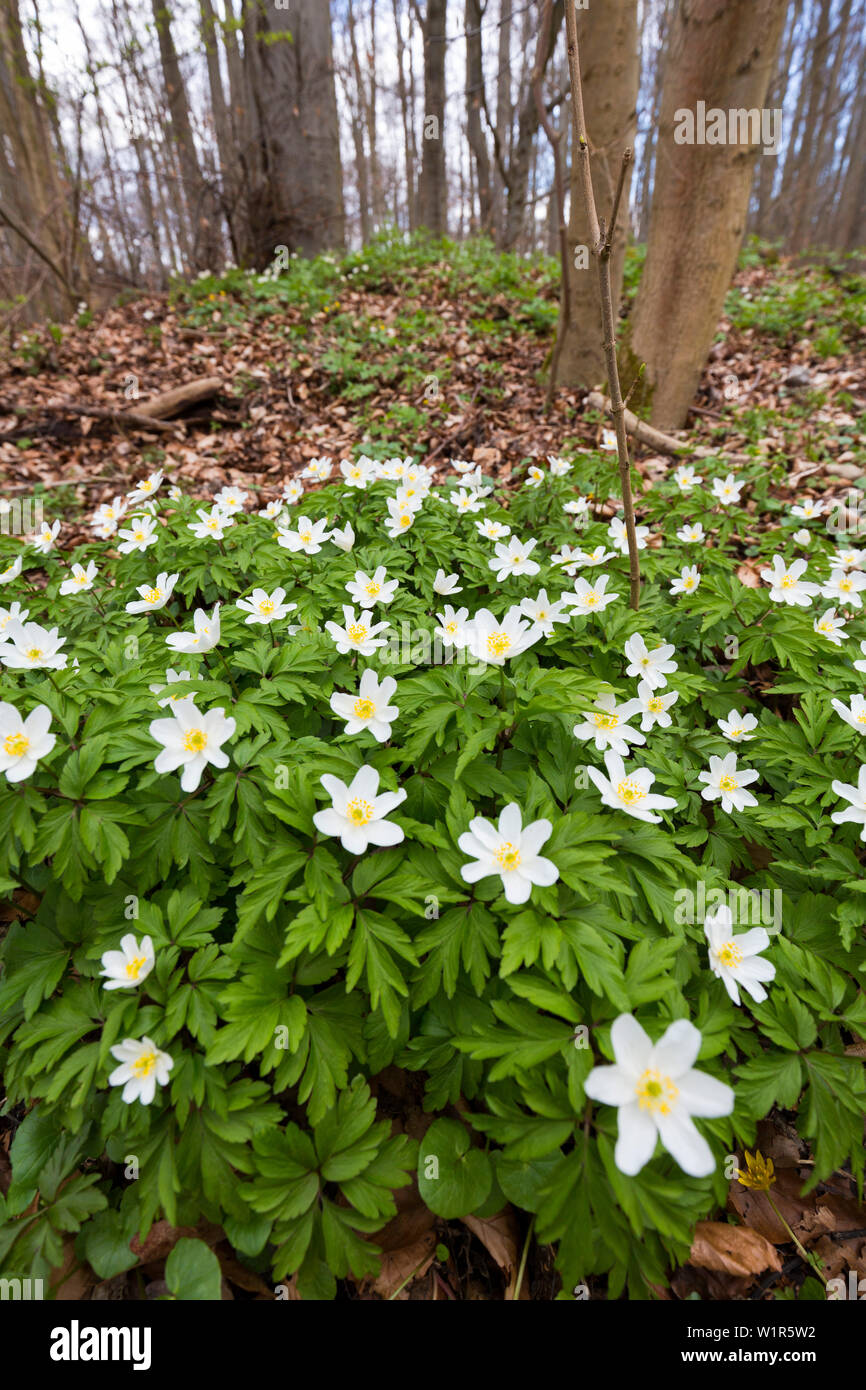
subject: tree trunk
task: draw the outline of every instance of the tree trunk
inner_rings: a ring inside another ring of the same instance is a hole
[[[493,202],[489,154],[486,139],[481,120],[481,110],[484,103],[484,82],[481,25],[483,10],[480,0],[465,0],[467,137],[474,158],[477,177],[479,212],[479,225],[481,233],[488,233],[492,230],[493,216]]]
[[[539,118],[532,91],[531,75],[528,64],[519,115],[517,138],[510,163],[505,222],[501,248],[509,250],[515,247],[524,228],[533,151],[539,126]],[[542,79],[558,37],[564,15],[564,0],[555,0],[549,44],[542,65]]]
[[[188,102],[171,28],[172,15],[162,0],[152,0],[153,15],[158,38],[161,65],[169,116],[169,127],[178,157],[192,237],[190,260],[193,268],[214,270],[221,267],[223,255],[219,210],[214,193],[203,177],[194,141]]]
[[[584,109],[592,156],[593,183],[600,216],[609,217],[624,150],[633,147],[636,128],[636,107],[639,73],[636,0],[607,0],[606,4],[577,12]],[[592,249],[578,156],[572,155],[567,271],[570,314],[557,359],[555,385],[595,387],[606,378],[599,283]],[[628,237],[628,207],[629,169],[613,243],[611,280],[614,308],[619,306],[625,250]]]
[[[742,240],[755,159],[761,145],[700,143],[700,137],[719,133],[708,119],[706,132],[699,128],[701,111],[763,109],[786,14],[788,0],[681,0],[672,28],[670,53],[665,76],[647,257],[630,337],[635,358],[646,363],[644,401],[651,401],[651,422],[664,430],[683,426],[721,313]],[[690,134],[683,110],[693,118],[695,143],[677,143]]]
[[[512,0],[500,0],[497,91],[495,130],[500,149],[508,153],[512,120],[511,63]],[[497,162],[494,167],[493,182],[494,217],[494,230],[496,242],[500,244],[504,230],[505,208],[505,185]]]
[[[356,24],[353,3],[349,0],[348,9],[348,26],[353,73],[355,85],[355,99],[352,112],[351,126],[355,157],[359,205],[360,233],[362,245],[367,245],[371,236],[370,203],[370,189],[367,157],[364,144],[364,130],[369,121],[364,120],[364,88],[357,41]]]
[[[411,110],[404,66],[405,44],[402,31],[401,17],[398,7],[398,0],[392,0],[397,47],[398,79],[398,92],[400,104],[403,136],[405,171],[405,186],[408,230],[414,230],[416,223],[415,200],[415,173],[417,153],[415,145],[414,128],[414,114]]]
[[[809,92],[804,134],[797,161],[797,176],[791,213],[789,245],[794,250],[802,250],[808,242],[810,219],[817,178],[821,170],[815,163],[819,115],[826,93],[828,46],[830,35],[830,0],[821,0],[815,41],[812,49],[808,85]]]
[[[260,184],[250,190],[249,220],[253,263],[261,268],[271,263],[279,245],[309,255],[344,244],[344,216],[338,123],[329,8],[318,0],[292,0],[288,10],[277,10],[260,0],[249,0],[245,6],[244,59],[249,89],[254,98],[258,148],[252,161]]]
[[[447,233],[447,190],[444,133],[445,110],[446,10],[447,0],[427,0],[426,15],[422,20],[424,63],[424,123],[421,172],[419,185],[418,204],[419,223],[439,237]]]

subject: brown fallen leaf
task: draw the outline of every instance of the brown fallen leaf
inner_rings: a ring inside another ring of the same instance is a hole
[[[696,1224],[689,1262],[699,1267],[735,1275],[757,1274],[767,1270],[781,1270],[782,1262],[778,1252],[770,1242],[752,1228],[720,1222],[700,1222]]]
[[[514,1209],[509,1205],[491,1218],[481,1218],[469,1215],[462,1218],[462,1222],[481,1242],[500,1268],[504,1271],[507,1279],[505,1300],[513,1299],[519,1261],[520,1238],[518,1225]],[[520,1298],[525,1299],[529,1297],[525,1279],[520,1289]]]
[[[736,576],[741,583],[747,587],[758,588],[762,587],[762,582],[758,568],[750,561],[744,561],[737,567]],[[766,566],[761,562],[761,568]]]

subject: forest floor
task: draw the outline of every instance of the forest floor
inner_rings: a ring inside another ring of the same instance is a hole
[[[17,331],[0,346],[0,492],[11,498],[45,494],[46,518],[63,520],[60,543],[69,546],[86,535],[90,511],[157,466],[186,491],[206,497],[229,484],[248,489],[266,503],[315,456],[410,455],[447,473],[451,458],[469,458],[505,480],[534,457],[599,448],[604,422],[579,391],[560,391],[545,415],[545,372],[558,310],[558,278],[554,262],[496,255],[484,242],[460,246],[381,239],[360,253],[293,264],[279,280],[231,271],[161,295],[137,295],[95,317],[85,310],[73,324]],[[787,463],[777,500],[866,490],[866,281],[857,263],[779,260],[769,248],[750,246],[742,258],[683,442],[710,447],[720,459],[747,452]],[[758,1149],[777,1166],[772,1206],[764,1192],[732,1187],[739,1228],[714,1221],[698,1225],[691,1259],[658,1294],[663,1298],[792,1298],[809,1272],[790,1235],[820,1256],[828,1278],[848,1269],[866,1277],[866,1211],[845,1171],[801,1197],[810,1157],[787,1114],[775,1111],[759,1126]],[[525,1237],[511,1208],[489,1220],[437,1221],[411,1188],[397,1194],[398,1214],[383,1234],[386,1255],[376,1283],[343,1286],[351,1298],[496,1299],[512,1296]],[[204,375],[221,379],[219,391],[162,430],[74,412],[62,406],[130,413],[159,393]],[[421,1104],[415,1078],[391,1068],[379,1080],[379,1102],[400,1112],[409,1131]],[[533,1245],[519,1297],[550,1300],[559,1290],[550,1249]],[[272,1297],[264,1282],[223,1253],[230,1298]],[[156,1270],[181,1231],[156,1224],[136,1276]],[[136,1298],[125,1273],[94,1290],[65,1289],[63,1297]],[[637,465],[647,484],[674,465],[671,458],[638,448]],[[626,271],[627,304],[636,290],[642,258],[633,252]],[[0,1142],[0,1187],[4,1176],[5,1150]]]
[[[0,486],[10,497],[50,492],[45,511],[64,520],[61,544],[76,543],[84,514],[158,465],[185,490],[207,498],[225,485],[242,486],[266,503],[315,456],[410,455],[447,473],[450,458],[469,458],[500,478],[549,453],[598,448],[604,422],[581,391],[560,390],[545,415],[545,378],[558,309],[558,273],[554,261],[497,255],[486,243],[405,245],[385,237],[342,260],[297,261],[277,280],[234,272],[176,287],[170,295],[138,295],[96,316],[85,310],[73,324],[19,331],[0,344]],[[786,461],[788,491],[847,487],[866,476],[866,282],[858,262],[789,262],[756,245],[744,253],[683,440],[713,449],[720,457],[747,451]],[[159,393],[200,377],[218,377],[220,390],[160,430],[63,409],[134,412]],[[636,464],[649,483],[668,468],[670,460],[638,448]],[[635,292],[642,262],[639,250],[631,253],[626,272],[626,303]]]

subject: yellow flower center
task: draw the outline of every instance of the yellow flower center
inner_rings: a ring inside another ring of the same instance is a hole
[[[142,956],[136,956],[126,964],[126,974],[131,979],[137,980],[143,967],[146,965],[146,957]]]
[[[374,813],[374,807],[368,802],[360,798],[354,798],[347,804],[347,818],[357,825],[362,826],[367,824],[372,820]]]
[[[207,744],[207,736],[204,730],[200,729],[192,729],[185,732],[183,745],[185,750],[196,753],[203,751]]]
[[[449,635],[453,635],[453,634],[457,629],[457,623],[454,621],[444,624],[444,629]]]
[[[357,643],[364,641],[367,635],[367,629],[366,624],[360,623],[355,623],[348,626],[347,633],[351,641]]]
[[[647,1068],[639,1078],[636,1088],[636,1095],[640,1109],[664,1115],[670,1114],[679,1094],[678,1089],[670,1077],[664,1076],[655,1068]]]
[[[495,851],[495,858],[502,869],[509,872],[515,869],[519,866],[521,859],[520,852],[514,844],[506,841]]]
[[[614,713],[605,713],[599,712],[594,714],[594,722],[598,728],[610,730],[616,728],[619,722],[619,716]]]
[[[488,652],[493,655],[500,656],[507,652],[512,644],[510,638],[504,632],[493,632],[488,635],[487,642]]]
[[[861,710],[856,717],[858,722],[862,724],[866,725],[866,710]]]
[[[400,526],[405,529],[411,525],[411,516],[407,514],[403,514],[400,518]]]
[[[139,1078],[147,1077],[155,1069],[157,1060],[155,1051],[150,1051],[143,1054],[132,1063],[133,1070]]]
[[[4,750],[7,755],[14,757],[23,757],[26,753],[29,747],[30,741],[23,733],[20,732],[15,734],[9,735],[4,740]]]
[[[594,607],[598,605],[599,601],[599,596],[596,590],[589,590],[585,596],[583,602],[585,607]]]
[[[269,615],[275,610],[275,603],[270,599],[265,599],[260,602],[259,607],[259,611],[264,615]]]
[[[88,584],[88,577],[86,573],[83,572],[75,576],[75,582],[80,585]]]
[[[723,774],[719,780],[719,789],[724,792],[730,792],[738,788],[739,784],[735,776],[731,774]]]
[[[839,589],[844,592],[848,592],[853,588],[853,584],[849,577],[839,580]]]
[[[792,579],[790,575],[786,574],[781,578],[781,587],[785,589],[790,589],[794,587],[796,581]]]
[[[834,624],[828,620],[821,620],[818,624],[818,631],[825,633],[831,633],[835,631]]]
[[[368,596],[375,597],[381,592],[381,586],[377,583],[371,582],[366,585],[365,591]]]
[[[664,711],[664,701],[662,697],[655,696],[650,699],[647,706],[648,710],[653,713],[660,713]]]
[[[158,603],[162,597],[162,590],[156,587],[154,587],[147,590],[144,596],[146,602],[153,604]]]
[[[34,647],[27,650],[25,654],[30,661],[37,661],[41,659],[43,655],[42,649]]]
[[[626,778],[617,785],[617,794],[620,800],[624,802],[628,805],[632,805],[644,798],[647,794],[645,790],[633,779]]]
[[[354,716],[359,719],[368,720],[374,716],[376,708],[375,704],[370,698],[358,698],[355,702],[353,709]]]
[[[309,544],[312,537],[311,532],[308,531],[299,533],[300,538],[303,544]]]
[[[693,578],[690,577],[684,580],[684,588],[689,589],[693,588],[695,582]]]
[[[743,953],[732,939],[722,945],[716,952],[717,957],[720,963],[728,968],[735,969],[742,963],[743,957]]]

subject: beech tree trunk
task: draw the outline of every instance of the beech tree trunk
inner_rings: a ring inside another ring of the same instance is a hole
[[[445,82],[446,45],[446,0],[427,0],[426,15],[422,16],[416,4],[415,8],[422,26],[424,59],[424,121],[421,170],[418,195],[418,223],[439,237],[447,232],[447,190],[444,133],[446,89]]]
[[[481,110],[484,104],[484,82],[481,25],[483,10],[480,0],[466,0],[465,9],[466,53],[466,93],[468,142],[475,161],[479,209],[479,229],[484,233],[492,231],[493,213],[493,200],[489,154],[481,117]]]
[[[248,87],[253,99],[255,146],[251,156],[252,182],[248,195],[252,263],[260,268],[269,265],[280,245],[309,256],[344,243],[344,213],[337,110],[329,7],[318,0],[291,0],[288,9],[277,9],[261,0],[248,0],[244,7],[244,59]]]
[[[609,218],[624,149],[634,147],[639,70],[636,0],[606,0],[606,4],[576,13],[581,61],[584,108],[592,156],[593,184],[600,217]],[[578,157],[573,152],[568,233],[568,286],[570,316],[559,347],[555,385],[595,387],[606,380],[598,270],[589,242],[590,235]],[[619,305],[626,243],[628,238],[628,193],[631,171],[629,167],[611,256],[611,279],[614,307]]]
[[[637,364],[646,362],[645,384],[640,387],[643,401],[650,404],[652,423],[664,430],[683,426],[720,316],[742,241],[755,161],[762,147],[742,144],[677,143],[673,134],[686,128],[677,113],[686,109],[695,114],[698,100],[706,102],[706,110],[763,109],[787,10],[787,0],[681,0],[673,22],[664,86],[647,257],[631,330],[631,345]]]

